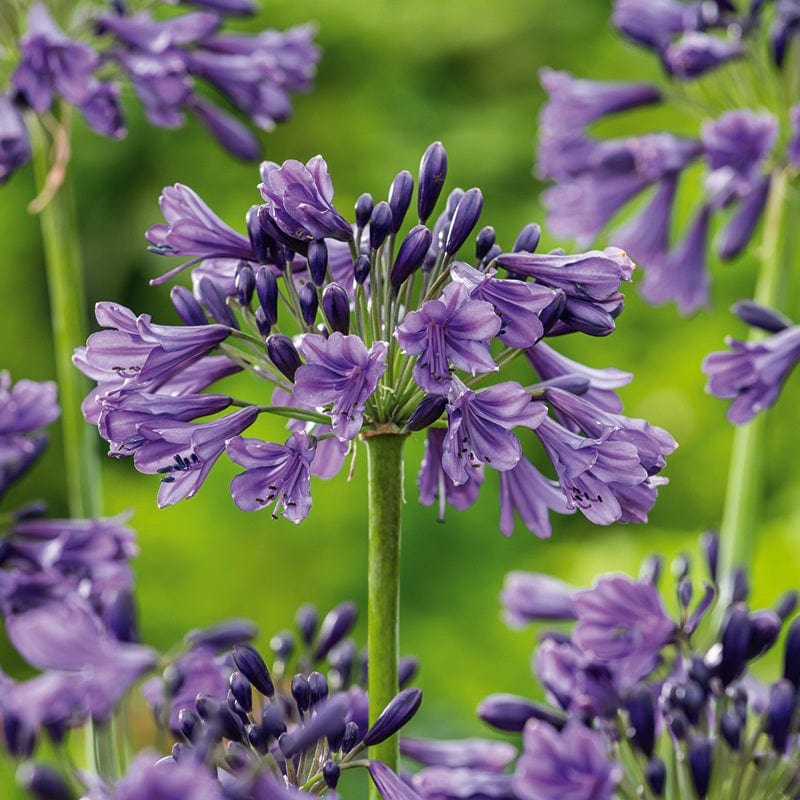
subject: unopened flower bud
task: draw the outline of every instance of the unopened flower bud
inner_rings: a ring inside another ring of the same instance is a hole
[[[182,708],[178,714],[178,721],[180,732],[189,743],[193,742],[196,735],[199,731],[201,725],[199,716],[192,710],[188,708]]]
[[[17,783],[23,787],[37,800],[74,800],[75,794],[60,774],[47,765],[26,762],[20,765],[16,775]]]
[[[738,713],[728,710],[721,715],[719,724],[720,732],[730,748],[735,751],[739,750],[741,745],[742,721]]]
[[[426,428],[438,420],[444,412],[447,404],[447,398],[443,395],[427,394],[420,402],[416,408],[410,415],[405,428],[410,431],[417,431]]]
[[[364,228],[369,222],[374,206],[373,197],[369,194],[364,192],[358,199],[355,206],[356,225],[360,228]]]
[[[321,625],[316,649],[314,655],[315,660],[322,660],[335,645],[349,633],[356,621],[357,609],[353,602],[344,602],[332,609],[324,618]]]
[[[171,290],[170,295],[173,305],[177,313],[184,323],[188,325],[195,326],[208,324],[208,320],[200,304],[191,292],[186,287],[180,286],[174,286]]]
[[[774,749],[781,754],[785,752],[791,731],[796,702],[795,689],[791,682],[787,680],[780,680],[771,686],[767,717],[767,731]]]
[[[202,302],[206,307],[212,318],[218,323],[236,329],[240,328],[238,322],[231,308],[227,305],[225,296],[224,296],[216,283],[208,277],[204,276],[199,280],[197,289]]]
[[[481,213],[483,205],[483,197],[481,191],[475,187],[465,192],[454,213],[445,241],[443,249],[446,254],[451,255],[458,251],[472,231]]]
[[[393,227],[392,211],[388,203],[382,201],[377,204],[373,210],[370,218],[369,229],[370,248],[375,251],[381,246]]]
[[[425,225],[417,225],[409,231],[400,246],[390,274],[390,282],[393,288],[397,289],[421,266],[432,240],[432,233]]]
[[[313,240],[308,246],[307,257],[309,272],[312,282],[317,286],[322,286],[325,281],[328,262],[328,251],[324,240]]]
[[[447,157],[446,152],[441,142],[434,142],[426,150],[422,157],[420,165],[418,188],[418,213],[420,222],[424,223],[432,213],[440,195],[444,184],[447,172]]]
[[[507,694],[493,694],[484,699],[478,706],[477,714],[483,721],[499,730],[509,732],[521,732],[529,719],[538,719],[548,723],[560,730],[566,724],[566,718],[552,709],[543,705],[515,695]]]
[[[273,739],[278,739],[287,729],[284,715],[278,704],[274,702],[270,702],[265,704],[262,709],[262,714],[261,725],[264,729],[264,734]]]
[[[255,287],[259,300],[260,306],[263,311],[265,319],[270,327],[277,322],[278,290],[277,280],[273,272],[267,267],[260,267],[255,276]]]
[[[695,735],[690,739],[688,749],[688,758],[693,785],[698,796],[702,800],[707,796],[710,783],[712,767],[712,749],[711,744],[705,736]]]
[[[308,710],[311,703],[311,692],[308,679],[301,672],[293,676],[291,683],[291,692],[294,699],[300,712],[304,712]]]
[[[342,752],[347,755],[359,741],[359,729],[357,723],[351,721],[346,724],[345,728],[345,732],[342,740],[341,747]]]
[[[759,657],[769,650],[776,642],[781,629],[781,619],[773,610],[760,610],[750,614],[749,620],[750,624],[750,639],[747,652],[747,659],[751,660]]]
[[[295,373],[302,363],[298,352],[291,340],[283,334],[273,334],[267,338],[266,343],[267,353],[271,361],[280,372],[291,381],[294,381]]]
[[[413,687],[401,691],[390,701],[366,733],[363,740],[364,744],[370,746],[381,743],[401,729],[414,715],[420,706],[422,699],[422,691]]]
[[[793,325],[792,321],[778,312],[750,300],[736,302],[731,309],[743,322],[752,327],[756,327],[771,333],[777,333]]]
[[[255,289],[255,275],[250,265],[245,262],[240,262],[237,268],[235,276],[235,285],[239,302],[244,307],[249,306]]]
[[[398,664],[398,684],[401,689],[415,676],[419,668],[419,661],[416,657],[410,656],[401,657]]]
[[[349,334],[350,316],[350,310],[349,299],[346,290],[337,283],[329,283],[323,291],[322,300],[323,310],[330,326],[333,331],[337,331],[345,335]]]
[[[217,651],[229,649],[235,645],[252,640],[257,635],[257,628],[251,620],[245,619],[231,619],[213,626],[201,629],[195,629],[188,632],[184,637],[184,642],[192,649],[200,647],[207,647]]]
[[[250,645],[240,645],[233,648],[232,655],[237,668],[252,686],[264,696],[271,697],[274,693],[274,686],[266,664],[258,651]]]
[[[537,249],[541,236],[541,227],[536,223],[529,223],[521,229],[512,248],[513,252],[526,252],[533,253]]]
[[[392,225],[391,232],[396,234],[400,228],[407,212],[413,191],[414,183],[411,173],[406,170],[402,170],[394,179],[389,189],[388,200],[392,213]]]
[[[547,335],[559,321],[565,311],[567,298],[565,292],[559,289],[554,292],[553,301],[538,315],[543,326],[544,334]]]
[[[476,248],[475,252],[477,262],[483,261],[490,250],[495,244],[496,237],[494,228],[490,226],[486,226],[480,230],[476,239]]]
[[[779,599],[775,607],[775,612],[782,621],[784,621],[793,614],[797,607],[798,603],[798,592],[791,590],[784,593]]]
[[[628,713],[633,731],[633,740],[637,746],[648,758],[652,758],[655,739],[655,711],[653,699],[649,685],[639,684],[631,689],[626,700],[625,706]]]
[[[370,269],[370,260],[368,256],[362,254],[358,256],[354,264],[354,279],[360,286],[364,283],[369,275]]]
[[[645,558],[641,566],[639,574],[639,581],[645,583],[650,583],[657,586],[663,565],[661,557],[654,554]]]
[[[305,323],[310,326],[314,324],[318,308],[318,298],[316,288],[311,282],[307,282],[301,288],[299,292],[299,303],[301,315]]]
[[[285,662],[290,658],[294,651],[295,647],[295,641],[293,635],[287,631],[283,631],[273,636],[270,641],[270,647],[278,660]]]
[[[719,534],[716,531],[710,530],[704,533],[700,539],[700,546],[705,558],[711,581],[716,584],[718,575]]]
[[[335,789],[339,780],[340,772],[340,766],[334,761],[328,758],[323,765],[322,770],[323,777],[327,786],[331,789]]]
[[[264,229],[261,224],[259,218],[259,209],[262,207],[257,205],[250,208],[247,213],[246,219],[246,223],[251,246],[259,264],[265,264],[270,262],[271,249],[273,248],[274,241]]]
[[[735,567],[732,572],[732,602],[736,603],[740,602],[744,602],[748,599],[750,592],[750,587],[747,575],[744,569],[740,567]]]
[[[308,682],[310,693],[310,704],[313,706],[326,699],[328,695],[328,685],[327,680],[324,675],[317,671],[312,671],[308,677]]]
[[[691,602],[693,594],[693,586],[691,580],[688,578],[683,578],[678,582],[677,589],[677,594],[680,605],[686,610]]]
[[[645,767],[645,775],[648,785],[655,796],[659,797],[663,796],[666,783],[667,774],[664,762],[659,757],[652,757]]]

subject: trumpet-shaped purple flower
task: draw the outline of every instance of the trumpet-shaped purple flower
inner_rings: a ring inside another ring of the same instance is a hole
[[[503,589],[500,598],[504,611],[503,615],[506,622],[510,627],[518,628],[523,627],[534,621],[547,620],[567,620],[576,619],[572,604],[572,599],[575,589],[562,581],[549,575],[519,571],[513,571],[506,574]]]
[[[449,390],[451,375],[450,363],[472,373],[497,371],[497,367],[489,352],[488,341],[501,330],[501,321],[491,304],[478,299],[472,299],[466,284],[452,282],[444,290],[441,299],[428,301],[417,311],[409,312],[394,333],[404,353],[419,356],[414,366],[414,378],[420,388],[429,393],[446,394]]]
[[[332,205],[333,185],[327,170],[327,164],[321,156],[316,156],[304,165],[297,160],[290,160],[281,165],[271,162],[264,162],[261,167],[262,183],[258,186],[266,203],[265,213],[278,229],[290,239],[301,243],[328,237],[346,241],[352,239],[353,234],[351,226]]]
[[[328,339],[316,334],[305,336],[300,347],[307,363],[299,368],[296,373],[294,394],[299,402],[309,407],[331,405],[332,430],[340,440],[353,439],[361,429],[365,404],[374,391],[386,368],[387,344],[377,340],[368,351],[360,337],[333,332]]]
[[[222,800],[225,796],[221,785],[207,770],[199,769],[197,764],[191,760],[176,760],[172,757],[164,758],[154,752],[144,752],[139,754],[131,765],[127,774],[116,783],[108,796],[108,800]]]
[[[758,413],[774,404],[788,375],[800,359],[800,326],[792,326],[759,341],[747,342],[735,340],[729,337],[726,342],[731,350],[712,353],[705,358],[702,368],[708,379],[706,390],[717,397],[734,400],[727,412],[728,419],[735,424],[744,424]]]
[[[577,621],[573,634],[574,642],[591,658],[609,666],[622,683],[629,686],[650,673],[657,663],[661,649],[674,635],[677,626],[666,614],[658,591],[651,583],[634,581],[626,576],[619,575],[599,579],[592,589],[577,591],[573,597],[573,605]]]
[[[515,434],[511,432],[514,427],[521,426],[536,429],[547,416],[543,406],[532,402],[529,394],[518,383],[506,382],[475,392],[454,379],[449,395],[447,436],[443,444],[442,464],[445,471],[457,486],[469,480],[469,472],[481,464],[487,464],[500,471],[509,470],[517,464],[522,456],[521,446]]]
[[[514,776],[513,787],[517,797],[526,800],[611,800],[621,777],[621,769],[607,759],[604,741],[598,733],[576,722],[570,723],[560,732],[547,724],[536,720],[532,720],[526,725],[523,737],[524,749]]]
[[[4,183],[14,171],[28,162],[31,157],[30,143],[24,121],[18,109],[7,94],[0,94],[0,184]]]
[[[688,32],[664,50],[662,57],[665,68],[672,75],[684,80],[694,79],[732,60],[742,57],[745,51],[739,41],[726,41],[702,32]]]
[[[689,30],[694,30],[698,19],[698,12],[693,3],[688,4],[679,0],[616,0],[613,9],[612,23],[626,36],[638,44],[660,51],[672,38]]]
[[[315,456],[316,442],[304,433],[295,432],[291,434],[285,445],[266,443],[259,440],[235,437],[226,442],[226,451],[231,460],[246,468],[245,472],[233,478],[231,485],[231,493],[237,506],[243,511],[255,511],[274,504],[273,518],[277,518],[278,507],[282,508],[282,515],[296,524],[306,517],[311,506],[310,485],[311,466]]]

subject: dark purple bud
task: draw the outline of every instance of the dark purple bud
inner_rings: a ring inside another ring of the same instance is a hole
[[[260,267],[255,276],[255,287],[259,300],[260,306],[263,311],[265,321],[270,327],[277,322],[278,292],[277,280],[273,272],[267,267]]]
[[[236,701],[243,710],[248,714],[252,709],[252,689],[250,681],[239,671],[234,671],[229,678],[229,684],[231,692]]]
[[[499,730],[509,732],[521,732],[529,719],[537,719],[545,722],[560,730],[566,723],[566,717],[543,705],[515,695],[507,694],[493,694],[484,699],[477,708],[477,714],[486,723]]]
[[[345,701],[338,698],[333,698],[325,704],[320,704],[315,715],[306,721],[302,727],[293,729],[291,735],[283,734],[278,741],[283,753],[288,759],[315,745],[319,740],[335,734],[342,726],[347,708]],[[289,740],[285,741],[287,735]]]
[[[489,250],[483,260],[483,263],[487,265],[489,264],[502,254],[502,250],[499,245],[493,245]],[[516,276],[510,274],[509,277],[512,278],[518,278],[524,282],[526,276]]]
[[[265,662],[259,652],[250,645],[241,645],[233,648],[232,655],[237,668],[252,686],[264,696],[271,697],[274,693],[274,685]]]
[[[443,250],[447,255],[452,255],[458,251],[472,231],[480,216],[483,205],[483,197],[481,191],[477,188],[471,188],[465,192],[454,212],[444,245]]]
[[[370,271],[370,260],[368,256],[364,255],[359,255],[354,264],[354,280],[361,286],[366,280]]]
[[[231,308],[227,305],[225,296],[215,282],[209,278],[204,276],[200,280],[197,288],[202,302],[206,307],[211,317],[218,323],[236,329],[240,328],[238,322]]]
[[[653,757],[647,764],[645,768],[645,775],[648,785],[655,796],[659,797],[663,796],[667,777],[666,767],[663,761],[657,757]]]
[[[424,223],[433,212],[443,187],[447,172],[447,157],[446,152],[441,142],[434,142],[426,150],[422,157],[420,165],[418,188],[418,212],[420,222]]]
[[[322,286],[325,281],[328,263],[328,251],[324,240],[315,240],[309,243],[308,248],[307,256],[309,272],[311,279],[316,286]]]
[[[356,223],[359,228],[364,228],[369,222],[373,211],[374,205],[372,196],[367,193],[363,193],[358,199],[355,206],[355,211]]]
[[[291,633],[285,631],[273,636],[270,641],[270,647],[278,660],[285,662],[290,658],[294,651],[295,647],[295,640]]]
[[[177,742],[172,745],[170,756],[173,760],[177,762],[191,758],[195,755],[196,749],[183,743]]]
[[[245,727],[238,715],[233,712],[228,706],[215,696],[200,692],[197,696],[195,702],[196,710],[200,717],[212,725],[216,725],[224,738],[235,741],[245,742],[247,738]]]
[[[639,581],[643,583],[649,583],[657,586],[663,565],[662,557],[654,554],[647,557],[642,563],[639,574]]]
[[[707,692],[709,687],[709,683],[711,676],[710,671],[701,657],[697,655],[692,655],[689,666],[688,672],[688,676],[699,685]]]
[[[422,691],[413,687],[401,691],[390,701],[366,733],[363,740],[364,744],[370,746],[378,744],[384,741],[401,729],[414,715],[420,706],[422,699]]]
[[[301,640],[306,646],[310,646],[314,638],[318,622],[318,613],[316,607],[311,604],[303,604],[298,610],[295,617],[295,623],[300,634]]]
[[[178,714],[178,721],[180,732],[189,743],[193,742],[197,733],[199,732],[201,724],[199,716],[192,710],[188,708],[182,708]]]
[[[410,431],[418,431],[428,427],[441,417],[447,404],[447,399],[445,395],[437,395],[429,394],[424,397],[417,407],[411,414],[406,425],[406,429]]]
[[[178,692],[185,682],[186,676],[184,671],[181,667],[174,663],[169,663],[162,672],[162,679],[165,691],[168,697],[174,697]]]
[[[277,369],[287,378],[293,382],[297,370],[302,363],[298,352],[291,340],[286,336],[282,334],[273,334],[267,338],[266,343],[267,353],[270,359]]]
[[[749,618],[750,626],[750,637],[747,654],[747,659],[752,660],[762,655],[774,645],[777,640],[781,627],[781,619],[773,610],[762,610],[751,613]]]
[[[225,758],[226,763],[231,769],[235,773],[245,770],[251,770],[257,767],[259,761],[251,749],[237,742],[228,742],[226,749]]]
[[[390,282],[393,288],[397,289],[421,266],[432,240],[432,233],[425,225],[417,225],[409,231],[400,246],[390,276]]]
[[[346,754],[352,750],[358,742],[360,738],[359,728],[356,722],[351,721],[346,724],[344,734],[341,745],[342,754]]]
[[[184,636],[184,642],[192,649],[206,647],[216,650],[227,650],[238,644],[244,643],[254,639],[257,634],[257,628],[253,622],[247,619],[231,619],[217,625],[190,631]]]
[[[328,655],[328,661],[332,669],[330,674],[332,687],[337,689],[345,687],[349,685],[351,680],[356,653],[356,649],[354,643],[350,640],[345,640],[330,651]]]
[[[392,225],[392,233],[396,234],[401,226],[409,207],[414,185],[413,177],[409,171],[403,170],[396,176],[391,185],[389,191],[388,200],[392,213],[393,224]]]
[[[678,600],[681,606],[686,610],[691,602],[693,594],[693,588],[691,580],[688,578],[683,578],[678,582],[677,591]]]
[[[262,337],[266,337],[270,335],[271,329],[271,325],[268,321],[262,307],[258,306],[255,311],[254,315],[258,330]]]
[[[308,683],[310,694],[310,703],[312,707],[327,698],[329,690],[327,680],[324,675],[317,671],[312,671],[308,677]]]
[[[655,739],[655,709],[650,687],[641,683],[631,689],[625,702],[625,706],[628,713],[633,733],[633,740],[636,745],[648,758],[652,758]]]
[[[717,583],[718,573],[719,537],[717,532],[712,530],[704,532],[700,538],[700,547],[705,558],[711,580],[715,584]]]
[[[669,711],[665,718],[673,735],[679,740],[683,740],[687,736],[689,724],[685,714],[679,709],[676,708]]]
[[[792,720],[796,704],[795,689],[791,682],[787,680],[780,680],[771,686],[767,717],[767,732],[776,751],[781,754],[785,752],[792,726]]]
[[[345,335],[349,334],[350,312],[349,299],[346,290],[337,283],[329,283],[322,292],[322,305],[325,316],[332,330],[337,331]]]
[[[136,618],[136,609],[132,591],[128,590],[119,590],[110,595],[103,609],[103,620],[118,642],[138,643],[140,640]]]
[[[369,231],[370,246],[372,250],[377,250],[382,244],[393,228],[393,221],[391,208],[388,203],[382,201],[377,204],[373,210],[370,218]]]
[[[526,252],[533,253],[537,249],[541,236],[541,227],[536,223],[530,223],[523,227],[518,235],[513,247],[513,252]]]
[[[553,300],[539,315],[540,322],[542,323],[545,336],[549,333],[560,320],[566,309],[566,304],[567,300],[566,293],[560,289],[554,293]]]
[[[259,264],[271,263],[270,255],[274,245],[274,241],[264,229],[261,224],[259,218],[259,209],[262,207],[257,205],[251,207],[248,211],[246,217],[246,225],[251,246]]]
[[[338,783],[340,772],[340,766],[334,761],[328,758],[323,765],[322,770],[323,777],[327,786],[332,789],[335,789]]]
[[[706,704],[706,693],[702,687],[693,681],[688,681],[684,686],[680,687],[680,694],[678,701],[688,720],[693,725],[697,725],[699,721]]]
[[[491,226],[486,226],[479,231],[476,240],[476,248],[475,253],[477,262],[482,262],[489,252],[491,248],[495,246],[496,237],[494,228]]]
[[[398,665],[398,684],[401,689],[417,674],[419,667],[419,661],[416,657],[410,656],[400,658]]]
[[[262,711],[261,725],[264,729],[264,733],[270,738],[277,739],[287,730],[284,714],[278,703],[272,702],[264,705]]]
[[[190,290],[182,286],[174,286],[171,290],[170,295],[173,305],[177,313],[184,323],[191,326],[195,326],[209,324],[206,316],[200,304],[196,299]]]
[[[347,636],[355,623],[357,615],[357,608],[353,602],[344,602],[332,609],[324,618],[321,625],[316,649],[314,655],[316,661],[322,660],[335,645]]]
[[[719,725],[720,732],[730,748],[735,751],[739,751],[741,744],[742,720],[739,714],[734,711],[728,710],[721,715]]]
[[[690,738],[688,749],[688,757],[692,782],[699,798],[703,800],[707,795],[710,783],[712,763],[712,749],[711,744],[705,736],[697,735]]]
[[[250,265],[245,262],[240,262],[237,268],[235,276],[235,286],[239,303],[244,307],[249,306],[252,299],[255,288],[255,275]]]
[[[35,800],[73,800],[76,796],[70,787],[58,772],[45,765],[27,762],[20,765],[16,775],[17,783],[28,791]]]
[[[750,592],[750,587],[748,578],[744,568],[738,567],[732,571],[732,602],[736,603],[741,602],[745,602],[749,596]]]
[[[310,326],[314,324],[318,308],[318,298],[316,288],[313,283],[307,282],[301,288],[299,292],[299,303],[301,315],[305,323]]]
[[[785,316],[754,301],[744,300],[734,304],[730,310],[749,326],[756,327],[771,333],[778,333],[793,325],[792,321]]]
[[[255,751],[264,756],[269,750],[269,743],[273,737],[268,732],[266,727],[262,724],[252,724],[247,727],[248,740]]]
[[[781,620],[782,622],[792,615],[796,609],[798,604],[798,592],[791,590],[783,594],[776,604],[775,612]]]
[[[311,692],[308,679],[301,672],[293,676],[291,683],[291,692],[294,699],[300,712],[305,712],[310,708],[311,702]]]
[[[721,639],[721,651],[718,665],[715,672],[726,686],[740,675],[745,666],[748,652],[751,632],[751,627],[747,610],[741,605],[734,605],[728,611]]]

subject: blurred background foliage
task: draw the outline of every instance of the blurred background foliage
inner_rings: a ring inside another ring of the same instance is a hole
[[[446,145],[450,167],[446,188],[480,186],[486,199],[481,224],[494,224],[500,243],[509,248],[522,224],[545,219],[538,198],[543,187],[532,175],[537,116],[544,99],[536,74],[544,64],[595,79],[662,79],[655,60],[615,37],[609,25],[610,2],[593,0],[556,4],[542,0],[403,0],[308,0],[290,4],[265,1],[257,19],[232,25],[255,30],[315,21],[323,56],[314,92],[295,99],[295,117],[264,138],[265,157],[275,161],[324,154],[336,189],[335,203],[348,216],[357,196],[366,190],[381,200],[399,169],[415,171],[424,148],[437,138]],[[616,570],[634,572],[647,553],[696,551],[696,535],[720,522],[732,432],[722,402],[704,395],[700,361],[729,334],[745,334],[726,311],[734,300],[751,295],[755,265],[752,251],[730,266],[715,265],[715,308],[685,320],[671,307],[652,309],[631,288],[616,333],[606,339],[572,338],[555,342],[560,351],[594,366],[614,366],[636,373],[632,385],[622,390],[626,413],[669,429],[680,443],[665,472],[670,478],[646,526],[593,527],[581,516],[554,518],[553,539],[541,542],[520,525],[508,540],[498,532],[497,480],[490,470],[476,507],[436,523],[436,511],[417,504],[415,480],[422,452],[421,438],[408,444],[402,576],[402,652],[420,656],[424,704],[412,730],[418,735],[456,736],[486,733],[472,711],[488,692],[537,693],[529,669],[532,635],[508,630],[500,620],[498,596],[505,573],[515,568],[549,572],[577,585],[589,584],[595,574]],[[298,527],[264,513],[247,515],[235,509],[226,486],[236,467],[221,461],[197,497],[165,510],[156,509],[157,479],[136,473],[129,461],[105,461],[103,484],[107,514],[130,510],[141,548],[136,567],[141,624],[145,640],[165,651],[189,629],[233,616],[250,616],[260,623],[264,648],[272,632],[290,625],[297,605],[310,599],[324,611],[345,598],[366,604],[366,459],[358,454],[354,478],[314,483],[312,515]],[[143,231],[161,218],[156,202],[162,186],[180,181],[194,188],[225,220],[242,231],[246,208],[259,201],[257,165],[236,163],[195,124],[174,132],[148,128],[132,96],[126,104],[130,134],[120,143],[95,136],[78,122],[70,171],[88,277],[89,302],[112,298],[161,322],[176,322],[167,287],[149,288],[147,280],[173,264],[146,252]],[[53,377],[47,295],[37,221],[25,209],[35,192],[30,169],[24,169],[0,190],[0,276],[2,364],[15,379]],[[773,418],[765,469],[769,470],[755,574],[754,606],[770,604],[782,590],[798,583],[797,456],[800,434],[791,410],[800,401],[800,388],[791,381]],[[53,445],[30,478],[8,494],[8,505],[46,497],[54,514],[67,512],[59,438],[54,430]],[[646,111],[604,122],[604,133],[620,135],[631,129],[698,130],[666,110]],[[14,676],[26,674],[7,644],[0,643],[0,665]],[[572,247],[545,234],[542,248]],[[681,196],[683,214],[695,203],[690,191]],[[355,633],[364,642],[365,619]]]

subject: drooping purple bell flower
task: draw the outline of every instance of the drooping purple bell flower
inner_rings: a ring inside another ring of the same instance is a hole
[[[739,41],[727,41],[702,32],[689,32],[668,46],[663,53],[663,62],[666,69],[671,75],[683,80],[694,79],[732,60],[742,57],[745,51]]]
[[[4,183],[19,168],[28,162],[31,157],[31,149],[28,134],[22,116],[10,97],[6,94],[0,94],[0,184]]]

